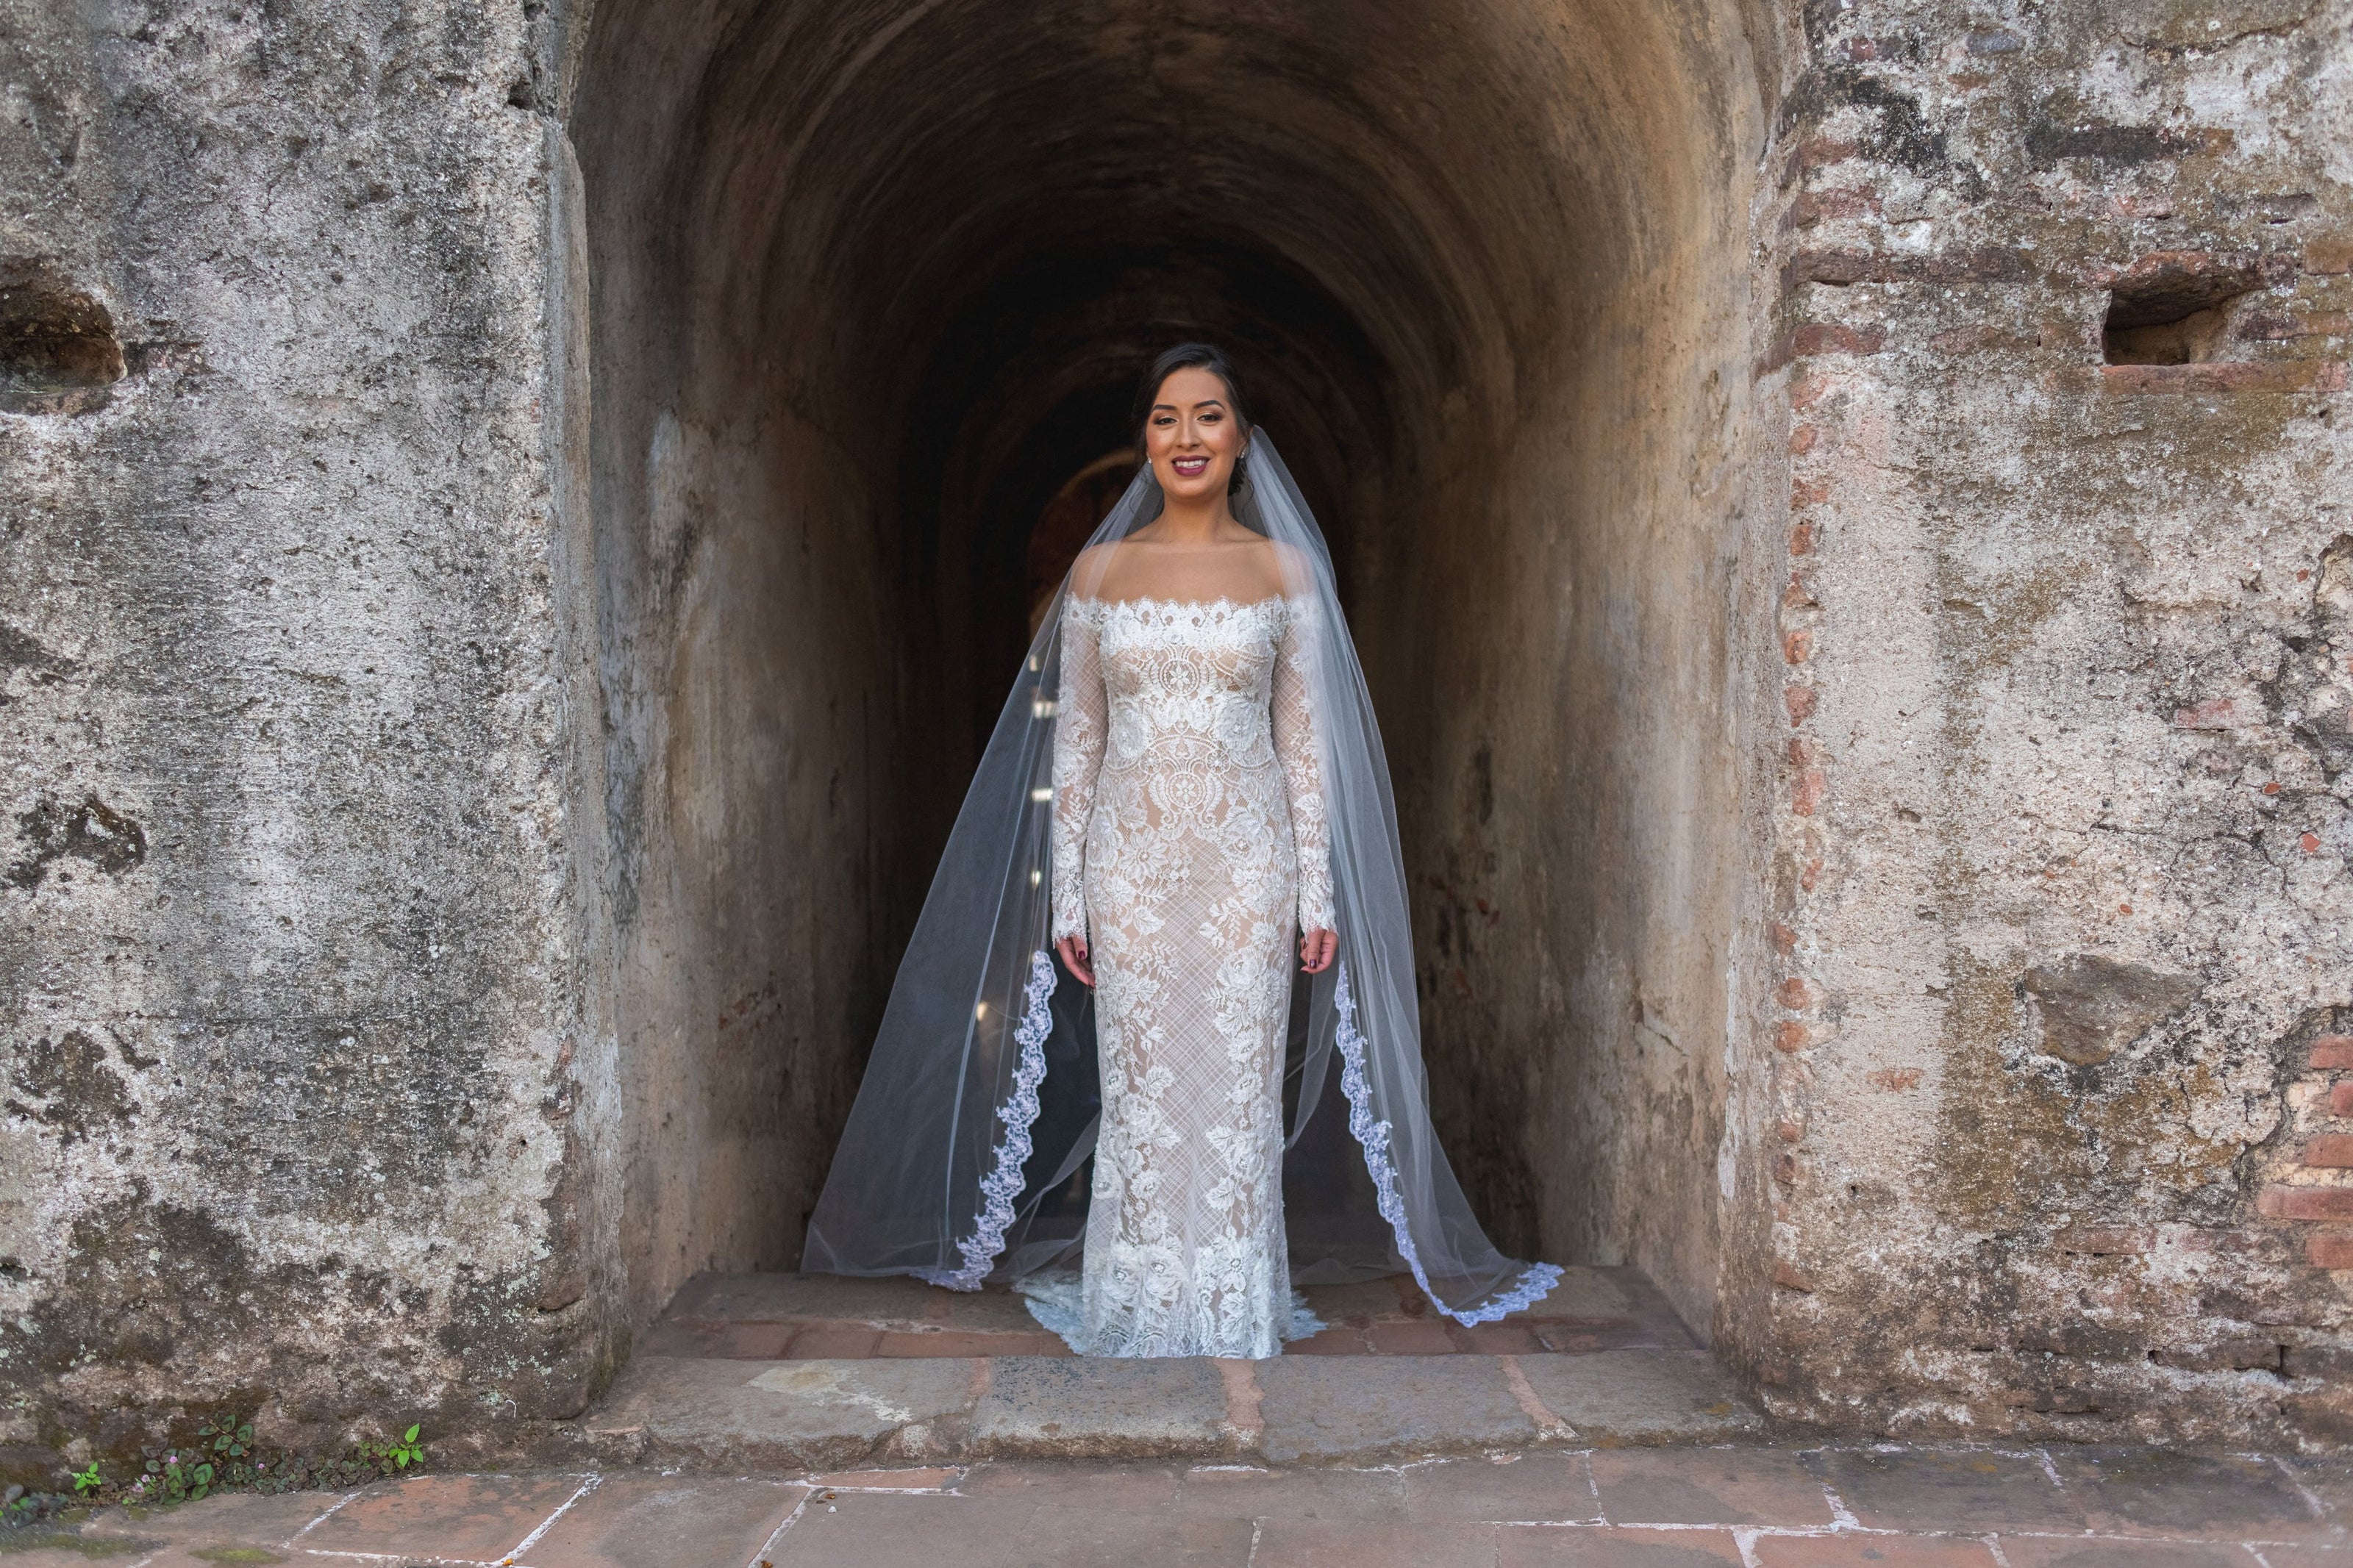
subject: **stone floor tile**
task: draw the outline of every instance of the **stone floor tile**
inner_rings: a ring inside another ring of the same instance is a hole
[[[869,1325],[825,1323],[802,1326],[792,1335],[788,1347],[780,1359],[802,1360],[843,1359],[861,1359],[872,1356],[882,1336],[882,1331]]]
[[[1314,1336],[1285,1343],[1282,1351],[1285,1356],[1308,1355],[1363,1355],[1374,1353],[1369,1324],[1335,1324]]]
[[[1860,1523],[1872,1528],[1942,1531],[2081,1529],[2086,1525],[2079,1500],[2052,1479],[2036,1456],[1988,1450],[1895,1448],[1849,1449],[1825,1448],[1802,1455],[1807,1469],[1832,1487]]]
[[[1736,1542],[1730,1531],[1697,1529],[1647,1529],[1606,1527],[1507,1527],[1499,1532],[1498,1568],[1717,1568],[1743,1563]]]
[[[2333,1527],[2315,1511],[2297,1480],[2266,1458],[2186,1454],[2176,1450],[2142,1448],[2052,1448],[2050,1452],[2065,1485],[2075,1494],[2094,1529],[2099,1532],[2231,1540],[2325,1538]]]
[[[1998,1568],[1999,1560],[1986,1542],[1963,1536],[1895,1535],[1848,1531],[1823,1535],[1758,1535],[1751,1545],[1759,1568]]]
[[[565,1510],[517,1562],[520,1568],[661,1568],[668,1564],[694,1564],[718,1568],[744,1568],[809,1489],[800,1485],[764,1479],[729,1479],[636,1473],[603,1477],[598,1486]]]
[[[1500,1463],[1485,1458],[1467,1458],[1411,1467],[1402,1476],[1408,1515],[1419,1521],[1475,1521],[1540,1523],[1599,1522],[1600,1513],[1583,1454],[1531,1453]]]
[[[1177,1498],[1178,1510],[1189,1516],[1299,1520],[1368,1523],[1406,1519],[1403,1479],[1397,1470],[1332,1468],[1270,1468],[1250,1467],[1197,1466],[1182,1475]]]
[[[106,1568],[110,1564],[129,1564],[164,1548],[160,1540],[142,1541],[132,1537],[84,1538],[68,1531],[47,1531],[35,1526],[19,1534],[12,1532],[0,1546],[0,1560],[10,1568]]]
[[[2262,1547],[2263,1561],[2272,1568],[2353,1568],[2353,1542],[2308,1542]]]
[[[2291,1471],[2301,1487],[2315,1496],[2331,1520],[2353,1529],[2353,1458],[2339,1456],[2316,1457],[2289,1457],[2274,1462]]]
[[[332,1489],[280,1493],[227,1492],[170,1508],[108,1508],[94,1515],[80,1530],[86,1539],[129,1537],[202,1548],[233,1545],[280,1546],[351,1494]]]
[[[1448,1331],[1449,1325],[1442,1320],[1375,1321],[1363,1333],[1376,1354],[1396,1356],[1455,1354],[1461,1350]]]
[[[1103,1568],[1106,1564],[1149,1568],[1242,1568],[1249,1563],[1253,1525],[1249,1520],[1184,1518],[1168,1510],[1043,1507],[1018,1499],[841,1493],[829,1504],[812,1500],[768,1554],[774,1568]]]
[[[872,1353],[879,1357],[1073,1356],[1067,1342],[1042,1329],[1022,1331],[923,1329],[920,1330],[886,1330],[880,1334]]]
[[[535,1475],[432,1475],[384,1482],[365,1489],[300,1537],[297,1545],[307,1551],[446,1557],[481,1562],[498,1562],[577,1492],[586,1478],[577,1475],[539,1474]]]
[[[1792,1449],[1713,1446],[1701,1448],[1631,1448],[1594,1452],[1590,1463],[1603,1516],[1615,1523],[1745,1524],[1807,1528],[1831,1525],[1834,1517],[1821,1482],[1808,1471]]]
[[[923,1467],[840,1471],[812,1474],[800,1478],[804,1484],[818,1489],[904,1492],[955,1490],[968,1474],[962,1467]]]
[[[1256,1525],[1256,1544],[1249,1559],[1250,1568],[1496,1568],[1498,1545],[1495,1527],[1478,1523],[1407,1523],[1273,1518]]]
[[[1100,1464],[1056,1462],[1052,1463],[986,1463],[975,1466],[953,1489],[966,1498],[1022,1501],[1046,1507],[1092,1507],[1120,1510],[1164,1509],[1177,1502],[1181,1466],[1151,1463]]]
[[[2259,1568],[2259,1560],[2242,1545],[2221,1542],[2167,1542],[2155,1540],[2004,1534],[1999,1538],[2000,1548],[2011,1568]]]
[[[1550,1347],[1538,1338],[1534,1325],[1507,1321],[1468,1326],[1450,1325],[1450,1335],[1459,1350],[1471,1353],[1521,1355],[1546,1353]]]
[[[1404,1448],[1424,1442],[1510,1447],[1533,1444],[1537,1436],[1535,1425],[1514,1398],[1497,1363],[1492,1358],[1375,1356],[1366,1358],[1282,1357],[1255,1363],[1252,1371],[1261,1392],[1262,1452],[1275,1462],[1331,1462]]]

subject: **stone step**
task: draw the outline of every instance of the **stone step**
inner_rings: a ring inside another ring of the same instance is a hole
[[[1468,1331],[1437,1318],[1415,1294],[1387,1282],[1310,1290],[1310,1302],[1333,1328],[1266,1361],[1077,1358],[1034,1325],[1018,1300],[998,1290],[960,1296],[904,1280],[859,1281],[786,1276],[705,1277],[683,1289],[583,1429],[604,1463],[678,1466],[754,1473],[881,1462],[913,1464],[1011,1458],[1169,1458],[1336,1462],[1551,1445],[1581,1447],[1733,1440],[1759,1432],[1762,1422],[1732,1381],[1632,1270],[1577,1269],[1537,1310]]]

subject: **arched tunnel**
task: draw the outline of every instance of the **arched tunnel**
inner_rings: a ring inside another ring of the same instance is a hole
[[[1746,13],[1708,0],[1302,0],[1289,4],[604,0],[596,10],[569,123],[586,196],[592,495],[618,992],[628,1310],[640,1321],[694,1269],[790,1268],[934,858],[1027,636],[1031,603],[1125,476],[1127,398],[1150,355],[1185,337],[1228,344],[1326,529],[1385,731],[1413,894],[1433,1107],[1463,1183],[1500,1242],[1527,1257],[1642,1266],[1704,1336],[1715,1294],[1738,883],[1749,874],[1728,635],[1741,594],[1738,521],[1749,503],[1747,188],[1765,133]]]

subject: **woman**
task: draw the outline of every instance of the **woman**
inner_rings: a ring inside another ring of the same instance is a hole
[[[1160,356],[1140,388],[1135,425],[1145,461],[1050,608],[967,796],[901,971],[842,1144],[809,1227],[805,1268],[854,1274],[910,1273],[955,1289],[1006,1277],[1081,1354],[1262,1356],[1316,1327],[1293,1285],[1409,1270],[1443,1312],[1468,1324],[1504,1316],[1548,1291],[1560,1270],[1502,1258],[1481,1233],[1429,1127],[1402,873],[1385,762],[1321,537],[1221,353],[1188,343]],[[1047,1211],[1090,1153],[1094,1164],[1084,1221]],[[1338,1125],[1326,1068],[1336,1048],[1348,1140],[1304,1135]],[[1073,1006],[1044,950],[1053,947],[1095,1005]],[[1294,931],[1310,995],[1294,1010],[1289,954]],[[1312,1238],[1286,1223],[1286,1194],[1314,1221]],[[1296,1112],[1284,1131],[1285,1081],[1296,1072]]]

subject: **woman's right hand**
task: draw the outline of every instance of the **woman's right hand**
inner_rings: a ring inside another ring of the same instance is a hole
[[[1081,983],[1092,988],[1094,984],[1088,945],[1083,936],[1074,934],[1060,939],[1055,945],[1063,963]]]

